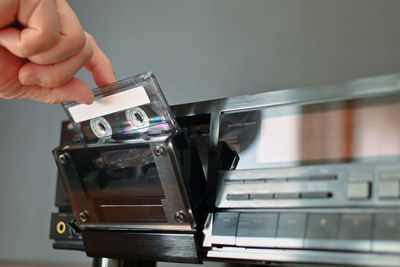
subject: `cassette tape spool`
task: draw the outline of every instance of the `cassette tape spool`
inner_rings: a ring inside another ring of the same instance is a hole
[[[65,110],[70,119],[73,123],[83,142],[112,142],[120,140],[126,140],[142,138],[147,139],[152,137],[179,131],[179,128],[164,97],[153,73],[149,72],[125,79],[118,82],[94,89],[95,99],[94,103],[90,105],[80,104],[75,102],[71,102],[63,104]]]

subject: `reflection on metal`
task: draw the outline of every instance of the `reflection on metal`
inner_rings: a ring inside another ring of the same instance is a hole
[[[124,260],[120,259],[102,258],[94,258],[93,261],[92,267],[155,267],[157,263],[149,261],[144,261]]]

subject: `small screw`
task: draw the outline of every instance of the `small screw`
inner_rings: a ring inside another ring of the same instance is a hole
[[[156,156],[160,156],[164,153],[164,149],[163,146],[159,145],[154,149],[154,152]]]
[[[183,223],[184,219],[184,213],[183,211],[179,211],[177,212],[176,212],[175,216],[175,220],[179,223]]]
[[[70,158],[69,154],[68,153],[64,153],[64,154],[59,155],[59,161],[63,164],[67,164],[69,162]]]
[[[79,213],[79,217],[82,222],[86,222],[88,218],[89,213],[87,212],[89,211],[84,210],[86,211],[83,211]]]

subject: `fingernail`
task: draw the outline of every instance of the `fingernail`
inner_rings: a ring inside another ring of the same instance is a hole
[[[89,105],[90,105],[94,102],[93,99],[89,99],[91,100],[84,100],[83,103]]]
[[[35,76],[25,76],[27,77],[23,77],[21,82],[22,82],[23,85],[40,85],[41,83],[41,81],[39,77]]]
[[[93,93],[85,97],[84,98],[82,102],[85,104],[89,105],[93,103],[94,101],[94,97]]]

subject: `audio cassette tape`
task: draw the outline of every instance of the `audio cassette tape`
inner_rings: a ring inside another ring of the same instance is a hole
[[[65,103],[63,106],[70,119],[73,123],[83,142],[91,143],[96,142],[114,142],[120,140],[147,139],[153,136],[164,135],[173,132],[178,132],[179,129],[174,119],[153,73],[147,72],[122,80],[118,82],[94,89],[95,99],[91,105],[82,104],[74,102]]]

